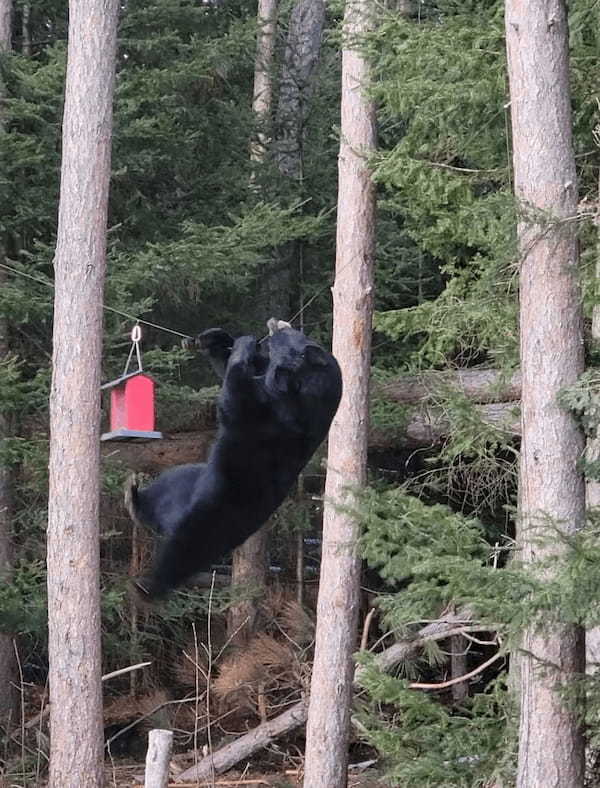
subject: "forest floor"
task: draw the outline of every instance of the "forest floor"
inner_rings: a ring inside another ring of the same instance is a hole
[[[177,778],[173,777],[169,784],[169,788],[242,788],[297,788],[302,785],[303,775],[302,771],[297,769],[285,769],[278,772],[263,773],[256,770],[248,770],[244,771],[232,770],[223,775],[216,776],[214,782],[204,781],[197,783],[189,782],[183,783],[177,782]],[[112,788],[138,788],[144,784],[144,765],[139,763],[117,764],[106,771],[106,786]],[[391,788],[390,784],[383,781],[379,773],[373,769],[368,769],[362,772],[356,773],[350,771],[348,781],[348,788]]]

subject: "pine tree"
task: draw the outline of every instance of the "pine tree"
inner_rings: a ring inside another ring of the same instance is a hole
[[[112,113],[118,3],[107,6],[90,0],[73,4],[70,10],[68,56],[63,133],[61,181],[56,259],[52,389],[50,399],[50,436],[48,538],[48,594],[51,724],[50,786],[104,785],[101,668],[99,562],[99,397],[102,337],[102,314],[107,214],[111,153]]]

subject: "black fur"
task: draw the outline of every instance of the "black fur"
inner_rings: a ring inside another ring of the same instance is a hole
[[[234,340],[221,329],[211,329],[198,337],[198,344],[209,356],[218,373],[224,369],[224,378],[218,402],[219,431],[206,464],[193,464],[175,467],[165,472],[147,488],[139,490],[134,479],[126,490],[126,506],[134,519],[157,530],[162,538],[151,574],[137,582],[139,590],[152,599],[161,597],[243,542],[263,524],[282,502],[305,465],[326,436],[340,400],[342,387],[340,370],[333,356],[305,335],[281,322],[270,321],[271,335],[262,344],[250,335]]]

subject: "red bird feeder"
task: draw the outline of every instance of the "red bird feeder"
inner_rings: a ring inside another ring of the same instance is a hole
[[[101,441],[134,439],[159,439],[163,437],[161,432],[155,431],[154,400],[155,380],[142,369],[140,348],[141,330],[137,324],[131,332],[132,346],[123,375],[117,379],[102,385],[101,390],[111,390],[110,405],[110,432],[102,434]],[[138,371],[128,372],[129,365],[135,349],[138,362]]]

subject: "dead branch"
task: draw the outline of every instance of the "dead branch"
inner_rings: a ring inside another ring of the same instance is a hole
[[[480,673],[496,661],[502,657],[505,656],[503,652],[498,652],[473,670],[459,677],[438,683],[426,683],[412,682],[408,685],[410,689],[435,690],[438,690],[446,688],[465,681]]]
[[[248,757],[256,751],[265,747],[273,740],[305,723],[307,715],[307,700],[302,700],[277,717],[263,723],[251,731],[199,761],[196,765],[184,771],[177,778],[180,782],[201,780],[210,777],[212,769],[216,775],[231,768],[242,759]]]
[[[239,786],[251,785],[252,786],[269,786],[273,784],[261,778],[251,779],[234,779],[230,780],[205,782],[203,783],[197,783],[196,788],[213,788],[230,786],[232,788]],[[180,782],[168,782],[168,788],[189,788],[189,782],[182,783]]]
[[[268,744],[274,739],[304,724],[307,716],[307,700],[303,699],[277,717],[259,725],[253,730],[219,749],[179,775],[177,779],[181,782],[205,779],[210,776],[212,768],[217,775],[231,768],[241,760],[248,757]],[[396,664],[406,659],[428,641],[444,639],[451,635],[471,630],[484,630],[482,626],[471,626],[468,611],[448,614],[445,618],[428,624],[419,631],[414,638],[397,643],[375,657],[376,664],[383,670],[388,670]],[[356,669],[354,683],[357,684],[364,669],[361,665]]]
[[[102,683],[115,677],[136,671],[152,664],[151,662],[142,662],[105,674],[101,678]],[[32,718],[24,725],[24,729],[29,729],[33,727],[43,719],[49,715],[50,711],[50,703],[47,703],[43,710],[41,711]]]

